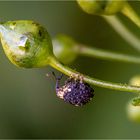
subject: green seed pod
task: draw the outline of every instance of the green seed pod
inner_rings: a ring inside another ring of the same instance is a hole
[[[140,86],[140,75],[135,75],[137,76],[132,77],[129,82],[130,85],[135,86]]]
[[[5,53],[11,62],[17,66],[26,68],[39,67],[46,66],[49,62],[49,56],[51,56],[53,55],[52,46],[51,40],[49,35],[46,29],[39,24],[33,21],[27,20],[21,20],[17,21],[10,21],[3,23],[0,24],[0,35],[3,48],[5,52]]]
[[[136,97],[133,99],[132,100],[132,105],[136,106],[140,106],[140,96]]]
[[[132,121],[140,123],[140,106],[136,106],[131,103],[133,102],[129,102],[127,105],[127,110],[128,118]]]
[[[103,15],[111,15],[121,11],[123,8],[125,4],[125,0],[115,0],[117,1],[111,0],[77,0],[77,1],[79,5],[82,9],[83,10],[88,13],[90,14]]]
[[[58,59],[60,61],[65,64],[68,64],[72,62],[76,59],[77,55],[77,53],[76,53],[78,48],[76,47],[76,43],[73,39],[68,36],[60,34],[61,35],[57,35],[53,40],[53,50],[55,55]]]

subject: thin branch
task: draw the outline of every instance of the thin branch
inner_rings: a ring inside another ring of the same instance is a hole
[[[136,56],[127,55],[125,54],[117,53],[109,51],[103,50],[104,49],[99,49],[92,47],[85,46],[83,45],[77,44],[76,46],[80,48],[78,49],[74,49],[76,50],[80,50],[78,51],[77,52],[77,53],[84,56],[95,57],[99,59],[114,61],[124,62],[129,63],[140,64],[140,57]]]
[[[114,83],[101,80],[97,79],[81,74],[78,72],[68,67],[61,64],[57,59],[58,58],[52,57],[50,57],[50,65],[56,69],[69,76],[75,75],[79,74],[77,75],[81,75],[83,76],[83,80],[88,83],[92,85],[94,85],[100,87],[111,89],[120,91],[124,91],[138,93],[140,92],[140,87],[131,86],[124,84]]]

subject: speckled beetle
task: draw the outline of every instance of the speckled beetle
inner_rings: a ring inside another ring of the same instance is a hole
[[[82,106],[89,102],[93,97],[95,95],[93,94],[94,90],[90,87],[90,85],[84,82],[83,82],[82,78],[72,77],[68,78],[63,86],[60,86],[60,80],[61,80],[63,75],[59,76],[61,77],[56,77],[55,73],[53,71],[52,75],[53,74],[56,80],[56,93],[58,97],[62,99],[66,102],[71,104],[75,106]]]

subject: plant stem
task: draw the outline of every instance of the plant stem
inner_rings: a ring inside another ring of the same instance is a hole
[[[129,5],[127,2],[121,12],[130,19],[132,19],[130,20],[134,22],[132,23],[135,23],[139,28],[140,26],[140,18],[130,5]]]
[[[124,24],[123,26],[123,22],[122,24],[119,19],[115,16],[103,16],[103,17],[114,29],[123,39],[127,42],[135,49],[139,51],[140,51],[140,38],[139,38],[126,28]]]
[[[92,78],[88,76],[81,74],[78,72],[66,66],[65,66],[58,61],[56,57],[55,59],[55,55],[54,57],[50,57],[50,65],[54,68],[69,76],[76,75],[78,74],[79,75],[83,76],[83,80],[88,83],[92,85],[94,85],[100,87],[111,89],[120,91],[124,91],[138,93],[140,92],[140,87],[128,86],[130,85],[115,83],[104,81],[98,79]]]
[[[77,44],[77,46],[76,44],[77,48],[79,47],[79,49],[78,49],[77,49],[77,53],[81,55],[93,57],[100,58],[98,59],[108,60],[117,61],[129,63],[140,64],[140,57],[132,56],[119,53],[112,52],[110,51],[106,51],[102,49],[98,49],[93,47],[88,47],[83,45]]]

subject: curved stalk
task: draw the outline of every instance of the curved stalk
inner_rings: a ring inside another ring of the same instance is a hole
[[[99,87],[111,89],[120,91],[124,91],[138,93],[140,92],[140,87],[128,86],[130,85],[115,83],[109,82],[93,78],[90,77],[85,75],[81,74],[78,72],[68,67],[61,64],[57,59],[58,58],[52,57],[50,57],[50,65],[56,69],[69,76],[76,75],[77,75],[77,74],[82,76],[84,81],[92,85],[98,86]]]
[[[126,28],[124,24],[123,26],[123,22],[122,24],[121,21],[115,16],[103,16],[103,17],[113,28],[123,39],[127,42],[135,49],[139,51],[140,51],[140,38],[139,38]]]

